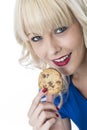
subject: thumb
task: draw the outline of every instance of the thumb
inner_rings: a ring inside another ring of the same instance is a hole
[[[54,102],[54,95],[48,94],[46,96],[46,101],[52,103]]]

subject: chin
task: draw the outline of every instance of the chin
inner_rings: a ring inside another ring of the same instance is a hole
[[[63,68],[60,68],[57,70],[61,71],[59,72],[66,76],[68,76],[73,75],[74,71],[73,69],[69,69],[65,68],[67,69]]]
[[[50,66],[56,69],[61,73],[66,76],[69,76],[74,74],[75,70],[73,67],[67,66],[63,67],[59,67],[53,64],[50,64]]]

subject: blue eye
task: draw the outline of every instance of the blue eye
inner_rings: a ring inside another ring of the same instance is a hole
[[[55,34],[59,34],[62,33],[67,30],[67,27],[63,26],[65,27],[60,27],[54,30]]]
[[[34,42],[37,42],[43,39],[42,38],[41,36],[36,36],[30,39]]]

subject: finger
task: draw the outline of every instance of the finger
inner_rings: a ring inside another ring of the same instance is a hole
[[[47,111],[42,111],[39,117],[38,116],[38,120],[36,124],[39,128],[40,127],[48,120],[52,118],[53,118],[57,119],[58,117],[56,113]]]
[[[57,109],[53,103],[43,102],[45,103],[40,103],[32,114],[31,121],[31,122],[35,122],[33,121],[37,122],[36,121],[40,115],[42,111],[48,111],[52,112],[57,113],[58,110]]]
[[[28,115],[30,118],[32,114],[37,107],[40,102],[41,98],[46,95],[47,91],[43,92],[43,90],[41,90],[36,96],[32,102],[31,106],[28,113]]]
[[[54,95],[48,94],[46,96],[46,101],[50,103],[53,103],[54,99]]]
[[[45,102],[44,103],[40,103],[36,109],[35,109],[34,113],[36,113],[33,115],[37,117],[38,114],[39,116],[42,111],[46,111],[57,112],[58,111],[54,104]]]
[[[46,121],[46,123],[42,126],[42,130],[48,130],[56,123],[56,119],[55,118],[51,118],[51,119]]]
[[[32,125],[36,125],[34,124],[38,121],[37,120],[41,115],[41,113],[44,113],[44,115],[47,116],[45,113],[46,112],[57,113],[57,110],[54,104],[46,102],[42,103],[39,103],[39,104],[35,110],[34,111],[30,119],[30,124]],[[42,118],[43,120],[43,115]]]

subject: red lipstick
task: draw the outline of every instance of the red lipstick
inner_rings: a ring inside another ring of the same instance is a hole
[[[52,60],[54,64],[61,67],[67,65],[69,62],[71,57],[71,53],[69,53],[69,54],[61,57],[57,59]]]

